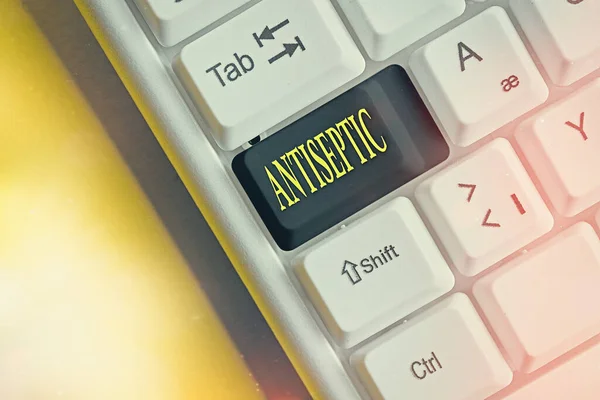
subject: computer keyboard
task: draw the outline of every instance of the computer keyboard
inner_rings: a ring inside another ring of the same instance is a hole
[[[600,399],[600,174],[600,0],[133,0],[129,1],[77,0],[83,12],[205,215],[313,394],[317,399],[555,400]]]

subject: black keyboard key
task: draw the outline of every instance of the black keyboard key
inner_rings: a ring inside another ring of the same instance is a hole
[[[282,130],[235,157],[232,168],[277,244],[284,250],[292,250],[443,161],[449,156],[448,146],[405,71],[400,66],[391,66]]]

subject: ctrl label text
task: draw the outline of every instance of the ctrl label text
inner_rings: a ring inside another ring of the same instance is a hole
[[[419,380],[423,380],[427,378],[427,377],[440,371],[443,367],[440,361],[435,352],[431,352],[430,356],[415,361],[410,365],[410,369],[414,378]]]

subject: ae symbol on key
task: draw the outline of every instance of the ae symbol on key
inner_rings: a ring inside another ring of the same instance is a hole
[[[514,75],[512,75],[506,79],[502,80],[501,83],[502,87],[505,92],[509,92],[520,85],[520,82],[518,77]]]

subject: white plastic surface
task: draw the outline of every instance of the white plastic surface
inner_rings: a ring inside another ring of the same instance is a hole
[[[425,181],[417,188],[416,195],[418,200],[429,220],[440,237],[454,263],[461,273],[468,276],[475,275],[549,231],[553,225],[553,218],[535,188],[513,149],[506,139],[496,139],[476,152]]]
[[[600,2],[596,0],[511,0],[510,4],[534,49],[554,83],[563,86],[569,85],[592,72],[600,67],[600,6]]]
[[[308,253],[298,268],[299,276],[333,336],[346,347],[352,346],[447,292],[454,286],[454,278],[441,254],[411,202],[405,198],[398,198],[373,214],[367,216],[360,222],[342,231],[337,237],[323,243]]]
[[[214,138],[223,149],[232,150],[267,130],[362,73],[365,67],[365,62],[330,2],[321,0],[263,0],[263,1],[185,47],[176,62],[175,68],[195,103],[211,127]]]
[[[410,59],[410,66],[444,128],[454,143],[460,146],[468,146],[544,102],[548,96],[548,88],[503,8],[491,7],[416,51]]]
[[[561,101],[546,108],[540,113],[523,124],[516,137],[535,173],[541,181],[554,206],[562,215],[571,217],[600,201],[600,165],[600,83],[600,78],[596,80]]]
[[[459,16],[465,11],[465,0],[340,0],[340,4],[351,22],[368,54],[373,60],[380,61],[384,60]]]
[[[468,400],[481,400],[497,392],[508,385],[512,379],[512,373],[466,295],[458,292],[402,327],[390,332],[355,355],[353,361],[373,398],[379,400],[418,399]]]
[[[530,400],[534,399],[553,400],[563,400],[567,399],[580,400],[597,400],[600,392],[600,352],[600,343],[596,345],[577,356],[563,365],[545,374],[541,377],[518,391],[508,396],[503,398],[503,400]]]
[[[165,46],[172,46],[201,30],[217,20],[250,1],[249,0],[135,0],[144,17],[160,43]]]
[[[510,356],[514,366],[527,373],[535,370],[600,332],[600,260],[600,241],[590,224],[581,222],[562,232],[540,247],[498,269],[475,284],[474,294],[492,327]]]

